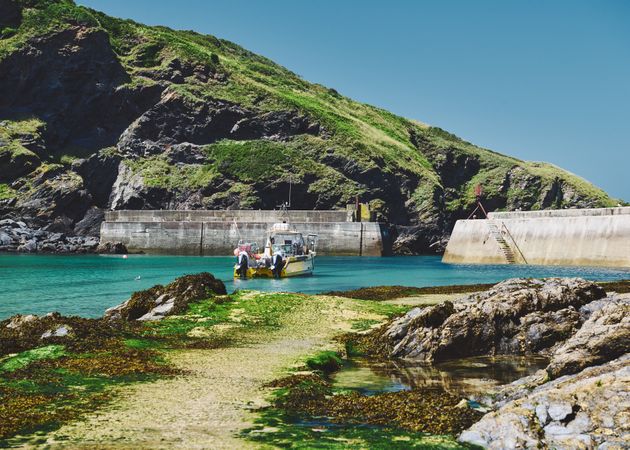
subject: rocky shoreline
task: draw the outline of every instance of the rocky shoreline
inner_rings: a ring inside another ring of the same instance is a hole
[[[50,231],[43,229],[35,229],[28,227],[26,223],[22,221],[9,219],[0,220],[0,252],[23,253],[57,253],[61,254],[74,253],[95,253],[99,245],[100,238],[92,236],[77,236],[67,235],[61,232]]]
[[[181,373],[162,361],[162,349],[212,349],[228,347],[254,333],[263,341],[287,324],[300,324],[302,308],[309,308],[316,317],[327,307],[329,319],[350,321],[380,317],[381,327],[337,336],[334,351],[324,351],[295,366],[287,376],[265,386],[276,390],[271,399],[273,408],[260,410],[260,424],[243,435],[259,443],[281,443],[298,435],[315,440],[322,437],[282,417],[301,417],[307,423],[326,417],[327,442],[349,438],[386,440],[387,436],[413,443],[427,443],[425,434],[447,436],[441,443],[455,449],[475,445],[495,449],[526,448],[586,449],[621,449],[628,443],[630,400],[630,295],[615,293],[585,279],[510,279],[485,290],[431,306],[412,308],[388,303],[385,287],[348,292],[347,297],[378,294],[379,300],[345,298],[343,293],[315,296],[237,292],[226,296],[225,285],[208,273],[180,277],[172,283],[132,294],[131,299],[107,311],[102,319],[69,318],[54,314],[43,316],[15,316],[0,323],[0,378],[50,384],[51,370],[72,370],[90,377],[97,375],[106,383],[119,383],[116,377],[133,375],[137,380]],[[546,368],[513,382],[467,395],[444,388],[439,390],[414,387],[410,390],[369,394],[335,390],[329,375],[343,368],[344,360],[355,354],[402,361],[445,361],[476,355],[543,355]],[[74,419],[78,413],[58,412],[33,419],[29,408],[16,416],[14,405],[37,400],[37,405],[56,404],[58,397],[38,397],[0,384],[0,391],[9,401],[8,411],[0,407],[0,415],[20,419],[0,432],[10,435],[25,424]],[[390,295],[418,295],[417,291],[396,287]],[[101,401],[102,390],[89,395],[90,402]],[[449,288],[453,292],[465,292],[464,287]],[[393,318],[383,324],[383,312]],[[70,393],[59,398],[71,401]]]
[[[484,396],[471,399],[492,410],[459,436],[460,441],[497,449],[544,447],[562,449],[585,448],[623,448],[629,439],[628,414],[630,399],[627,384],[630,379],[630,295],[607,293],[597,284],[580,279],[552,279],[543,280],[515,279],[505,281],[484,292],[469,295],[455,302],[447,302],[427,308],[417,308],[360,339],[358,344],[371,354],[391,358],[403,358],[408,360],[441,361],[469,356],[506,354],[511,355],[536,354],[549,357],[550,361],[546,369],[533,376],[518,380]]]

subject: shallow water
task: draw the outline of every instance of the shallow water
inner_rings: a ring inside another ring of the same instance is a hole
[[[333,376],[334,388],[354,390],[369,395],[386,392],[394,392],[415,389],[426,389],[445,390],[456,395],[465,396],[487,392],[492,387],[508,383],[532,374],[546,366],[548,362],[546,358],[538,356],[511,356],[478,357],[464,358],[436,364],[396,360],[375,361],[363,358],[354,358],[339,372]]]
[[[18,313],[42,314],[51,311],[97,318],[105,309],[126,300],[132,292],[148,288],[156,284],[166,284],[181,275],[208,271],[224,281],[229,291],[236,289],[255,289],[269,291],[286,291],[314,293],[378,285],[427,286],[497,282],[510,277],[577,276],[595,280],[612,280],[630,278],[630,270],[617,269],[564,267],[455,265],[443,264],[439,256],[397,257],[319,257],[316,261],[315,276],[277,280],[262,279],[252,280],[232,280],[233,257],[198,257],[131,255],[125,260],[121,256],[89,255],[28,255],[0,254],[0,320]]]

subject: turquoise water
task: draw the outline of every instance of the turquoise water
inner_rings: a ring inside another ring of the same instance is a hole
[[[233,257],[192,257],[133,255],[124,260],[121,256],[85,255],[24,255],[0,254],[0,320],[15,314],[41,314],[56,310],[64,314],[98,318],[105,309],[126,300],[132,292],[148,288],[156,284],[166,284],[181,275],[209,271],[224,281],[229,291],[236,289],[249,289],[314,293],[378,285],[395,285],[424,286],[497,282],[510,277],[577,276],[595,280],[630,279],[630,271],[612,269],[521,266],[450,265],[441,263],[440,257],[427,256],[382,258],[378,257],[319,257],[316,262],[315,275],[309,277],[275,280],[264,279],[250,280],[232,280]]]

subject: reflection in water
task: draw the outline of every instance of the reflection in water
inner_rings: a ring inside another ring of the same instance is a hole
[[[538,356],[485,356],[460,359],[434,364],[429,363],[397,360],[382,360],[378,361],[361,358],[353,358],[346,367],[334,376],[333,380],[335,388],[356,390],[364,394],[370,395],[383,392],[391,392],[414,389],[425,389],[445,390],[454,394],[466,396],[487,391],[494,386],[509,383],[522,377],[530,375],[546,366],[548,362],[546,358]]]

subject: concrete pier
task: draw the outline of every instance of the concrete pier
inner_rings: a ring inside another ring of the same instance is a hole
[[[391,253],[391,240],[387,227],[377,222],[353,222],[353,211],[297,211],[227,210],[162,211],[130,210],[107,212],[101,228],[101,242],[121,242],[126,245],[129,251],[159,254],[206,255],[231,255],[239,239],[257,242],[262,247],[268,229],[273,224],[287,219],[296,229],[304,234],[318,234],[317,252],[322,255],[377,256]]]
[[[623,267],[630,267],[630,206],[617,208],[554,210],[524,212],[504,212],[490,213],[488,219],[457,221],[442,260],[448,263],[506,264],[511,263],[523,264]]]

